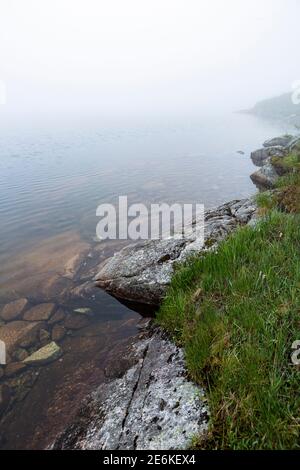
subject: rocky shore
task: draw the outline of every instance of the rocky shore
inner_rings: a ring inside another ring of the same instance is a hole
[[[292,152],[295,147],[299,144],[300,140],[299,136],[297,137],[290,135],[287,135],[279,137],[264,142],[263,147],[251,153],[251,158],[254,164],[261,168],[252,174],[251,178],[255,185],[261,190],[273,189],[275,184],[279,177],[283,175],[285,170],[280,164],[280,160]]]
[[[191,445],[194,435],[208,431],[208,411],[203,390],[189,381],[186,372],[182,350],[177,347],[159,330],[147,327],[132,344],[124,350],[120,362],[110,365],[106,383],[103,384],[85,400],[75,420],[59,437],[53,445],[54,449],[148,450],[171,449],[183,449]]]
[[[6,302],[0,310],[0,340],[6,344],[7,364],[0,367],[0,419],[18,402],[22,401],[36,381],[42,367],[49,363],[62,360],[64,349],[62,344],[65,337],[88,325],[95,313],[84,299],[92,297],[96,285],[122,301],[134,302],[157,308],[163,300],[177,265],[184,262],[193,254],[216,249],[219,243],[240,226],[255,223],[258,216],[255,198],[231,201],[205,213],[204,247],[195,234],[181,239],[175,237],[165,240],[147,241],[124,247],[108,258],[103,248],[92,251],[85,246],[80,257],[73,256],[66,262],[62,276],[54,282],[62,288],[59,303],[50,298],[46,303],[23,297]],[[114,360],[107,369],[106,379],[82,404],[81,408],[65,431],[55,441],[51,447],[58,449],[183,449],[191,445],[194,435],[203,435],[207,432],[209,411],[205,398],[205,391],[191,382],[186,371],[183,351],[166,338],[163,332],[146,323],[141,332],[119,353],[120,361]],[[292,136],[283,136],[264,143],[263,148],[251,153],[251,160],[260,168],[250,177],[261,190],[273,188],[282,170],[279,160],[291,152],[300,139]],[[73,308],[62,304],[75,300]]]
[[[204,248],[195,234],[188,238],[147,241],[126,247],[102,264],[95,278],[97,285],[118,298],[158,306],[162,300],[170,283],[176,264],[185,262],[191,254],[196,254],[203,250],[212,249],[231,232],[240,226],[249,223],[255,216],[257,207],[253,198],[242,200],[234,200],[215,209],[206,211],[205,216]]]

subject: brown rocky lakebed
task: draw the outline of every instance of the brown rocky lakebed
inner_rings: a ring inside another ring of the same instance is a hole
[[[36,247],[12,258],[9,265],[2,267],[7,277],[1,282],[0,327],[0,339],[6,343],[7,364],[0,367],[0,449],[37,449],[47,447],[75,414],[85,396],[102,382],[108,369],[118,358],[122,347],[137,335],[140,315],[95,287],[92,279],[99,263],[112,254],[116,248],[113,243],[90,244],[82,241],[79,235],[73,232],[67,232],[44,241]]]

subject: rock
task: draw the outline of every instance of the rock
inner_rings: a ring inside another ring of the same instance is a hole
[[[14,362],[16,363],[11,363],[6,366],[5,371],[5,375],[6,377],[10,377],[14,376],[18,374],[26,369],[27,365],[22,362]]]
[[[14,393],[14,399],[13,403],[22,401],[27,395],[30,391],[38,378],[39,372],[33,369],[26,367],[25,371],[23,371],[17,375],[7,379],[7,383]]]
[[[5,325],[0,328],[0,340],[5,341],[7,353],[11,354],[16,348],[23,347],[28,347],[34,344],[37,340],[39,331],[42,326],[42,323],[36,322],[29,323],[25,321],[18,320],[9,323]]]
[[[0,387],[0,416],[2,416],[6,411],[9,405],[11,398],[12,394],[11,390],[9,386],[5,384],[1,384]]]
[[[49,326],[50,325],[54,325],[52,324],[58,323],[64,320],[66,315],[65,315],[64,311],[60,308],[59,308],[48,321]]]
[[[283,135],[285,136],[276,137],[271,139],[264,142],[263,146],[266,147],[280,146],[287,147],[293,141],[294,137],[295,136],[289,135]]]
[[[261,169],[254,173],[250,176],[252,180],[257,187],[262,190],[270,189],[274,188],[274,186],[279,177],[279,176],[276,171],[272,164],[269,162],[261,168]]]
[[[187,379],[183,352],[167,339],[157,330],[151,337],[140,340],[132,348],[130,353],[132,365],[121,376],[101,385],[92,395],[87,398],[75,420],[54,443],[53,449],[141,450],[178,450],[188,448],[194,436],[199,435],[206,432],[208,427],[208,410],[204,398],[204,391]]]
[[[253,162],[256,166],[263,166],[270,157],[277,157],[282,158],[288,154],[288,150],[285,147],[281,146],[274,146],[272,147],[271,147],[259,149],[251,153],[251,158]]]
[[[50,338],[50,334],[47,330],[43,329],[41,329],[39,333],[39,340],[41,344],[42,342],[42,345],[48,344],[46,343],[48,342]]]
[[[53,327],[52,334],[52,340],[56,342],[62,340],[66,334],[66,329],[61,325],[56,325]]]
[[[89,320],[86,316],[82,315],[78,315],[70,314],[72,315],[68,315],[64,323],[64,326],[68,329],[73,330],[77,330],[82,328],[88,325],[89,324]]]
[[[43,303],[33,307],[24,314],[24,320],[29,321],[45,321],[49,320],[55,309],[55,304],[51,303]]]
[[[74,313],[76,313],[84,315],[90,315],[92,312],[90,308],[78,308],[74,310]]]
[[[28,305],[28,301],[25,297],[20,299],[16,300],[5,305],[0,314],[1,318],[5,321],[11,321],[16,319],[20,317]]]
[[[62,353],[62,349],[54,342],[51,342],[37,351],[35,352],[24,360],[23,362],[28,365],[37,366],[44,365],[54,361],[61,357]]]
[[[97,285],[116,297],[127,300],[152,305],[159,305],[165,294],[173,274],[175,265],[183,262],[192,254],[196,254],[205,249],[214,247],[232,231],[242,224],[248,223],[257,209],[253,199],[247,199],[240,201],[233,201],[205,213],[205,246],[203,247],[196,235],[184,239],[173,238],[161,240],[152,240],[138,243],[124,248],[99,266],[99,271],[95,278]]]
[[[28,358],[28,352],[23,348],[19,348],[14,352],[13,356],[18,362],[22,362],[27,356]]]
[[[289,151],[291,152],[298,149],[299,151],[300,143],[300,137],[298,136],[294,138],[293,139],[289,144]]]

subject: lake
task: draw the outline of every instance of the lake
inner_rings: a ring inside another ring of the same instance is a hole
[[[118,344],[136,335],[141,316],[98,289],[86,298],[82,296],[76,300],[67,294],[76,287],[70,263],[79,254],[87,257],[93,251],[95,266],[120,247],[117,242],[100,244],[95,241],[97,221],[96,208],[101,203],[117,203],[119,195],[127,195],[129,203],[202,203],[208,208],[233,199],[248,197],[256,191],[248,176],[254,171],[249,152],[261,146],[263,141],[291,130],[249,115],[232,114],[227,115],[185,118],[156,119],[125,122],[107,121],[97,117],[44,120],[1,124],[0,153],[0,215],[1,219],[0,248],[0,308],[11,301],[25,296],[32,305],[52,301],[69,316],[77,308],[89,308],[93,314],[88,322],[71,329],[61,343],[64,354],[62,359],[41,369],[24,394],[13,401],[2,420],[0,442],[1,448],[44,448],[71,417],[70,410],[76,410],[83,397],[103,380],[108,357],[115,348],[117,358]],[[3,376],[0,381],[8,384],[13,397],[16,378]]]

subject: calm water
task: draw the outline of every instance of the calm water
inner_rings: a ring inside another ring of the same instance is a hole
[[[251,116],[233,114],[225,116],[189,120],[173,120],[144,123],[103,124],[102,120],[59,121],[46,124],[28,123],[1,126],[0,151],[0,218],[1,222],[0,243],[0,304],[20,296],[33,297],[33,290],[41,292],[41,278],[47,289],[59,262],[70,248],[80,249],[84,243],[93,244],[97,221],[96,208],[99,203],[116,202],[119,195],[128,195],[129,203],[140,202],[148,204],[157,202],[178,203],[198,202],[210,207],[231,199],[247,197],[256,191],[248,176],[255,170],[248,155],[252,150],[261,146],[264,140],[288,131]],[[65,389],[74,390],[78,400],[102,379],[107,351],[135,333],[139,316],[98,289],[91,308],[97,311],[97,317],[89,328],[66,340],[63,365],[55,363],[44,369],[32,390],[6,421],[4,448],[38,448],[48,444],[45,436],[52,436],[64,416],[67,420],[70,409],[75,409],[71,398],[75,393],[67,393]]]
[[[97,205],[102,202],[114,202],[119,195],[127,194],[130,202],[196,202],[211,206],[233,198],[245,197],[255,191],[248,175],[254,170],[249,157],[250,151],[261,145],[263,140],[286,130],[249,116],[234,114],[217,118],[201,118],[182,122],[178,121],[119,125],[115,124],[105,125],[100,121],[73,123],[64,122],[6,127],[2,126],[0,142],[0,207],[1,227],[0,266],[14,254],[44,238],[69,230],[80,230],[81,236],[89,241],[94,238],[97,220],[95,214]],[[244,151],[245,155],[237,154],[238,149]]]

